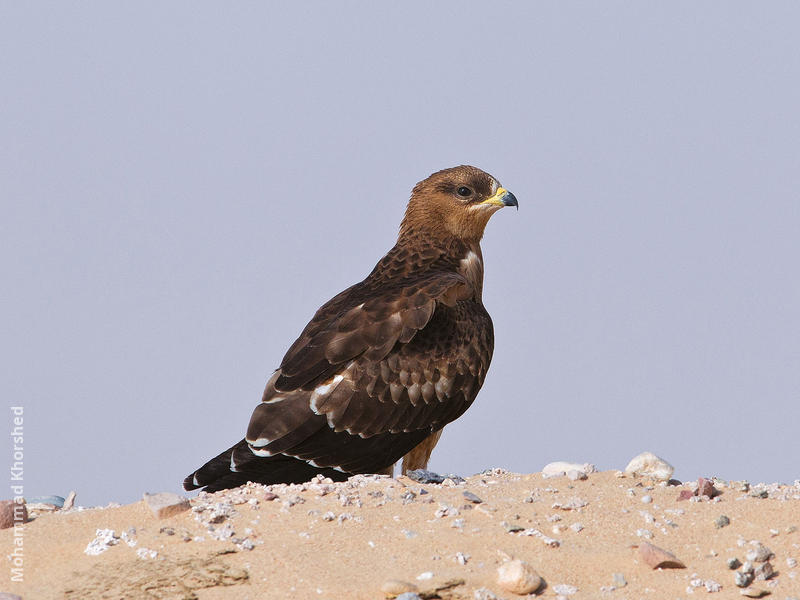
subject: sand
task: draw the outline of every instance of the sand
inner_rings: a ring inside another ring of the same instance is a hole
[[[143,502],[117,507],[42,513],[24,526],[24,582],[10,582],[10,561],[0,575],[0,591],[17,594],[28,600],[109,598],[114,599],[378,599],[386,597],[381,588],[389,579],[415,584],[422,598],[471,599],[478,597],[521,598],[497,585],[497,568],[512,557],[527,562],[545,581],[533,597],[551,598],[575,590],[568,598],[652,598],[741,597],[726,559],[736,557],[743,562],[755,539],[770,549],[774,577],[752,583],[747,590],[769,592],[774,599],[800,598],[800,483],[747,488],[740,483],[714,482],[719,496],[678,500],[681,490],[693,490],[692,484],[668,485],[611,472],[591,473],[586,480],[510,473],[500,469],[467,478],[464,483],[421,484],[406,477],[395,478],[359,476],[347,482],[264,487],[253,485],[192,499],[193,509],[159,521]],[[644,563],[637,545],[645,541],[673,553],[687,568],[654,569]],[[122,539],[97,556],[84,553],[99,528],[125,534],[133,546]],[[0,530],[0,547],[13,551],[14,531]],[[731,524],[720,528],[715,523],[724,514]],[[472,492],[482,503],[465,497],[464,491]]]

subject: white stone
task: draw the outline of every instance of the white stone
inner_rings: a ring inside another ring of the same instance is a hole
[[[586,463],[581,464],[562,461],[556,461],[543,466],[542,473],[543,478],[557,477],[566,475],[571,472],[575,472],[571,478],[577,478],[582,479],[581,474],[586,475],[590,474],[596,471],[596,467],[592,464]]]
[[[542,582],[541,578],[528,563],[517,559],[504,562],[498,569],[497,578],[497,583],[504,589],[518,595],[526,595],[535,591],[540,587]]]
[[[674,467],[661,458],[650,452],[644,452],[633,458],[626,467],[625,473],[629,475],[636,476],[647,477],[663,481],[668,481],[672,476],[674,472]]]

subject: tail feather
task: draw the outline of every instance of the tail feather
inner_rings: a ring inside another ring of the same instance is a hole
[[[204,487],[204,491],[211,492],[236,487],[251,481],[268,485],[278,483],[304,483],[319,474],[337,481],[344,481],[350,474],[330,468],[315,467],[303,460],[280,454],[268,458],[254,456],[244,439],[209,461],[185,478],[182,486],[188,491]]]

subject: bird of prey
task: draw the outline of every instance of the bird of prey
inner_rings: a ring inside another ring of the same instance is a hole
[[[504,206],[518,206],[517,199],[486,172],[472,166],[459,166],[434,173],[414,186],[395,245],[363,280],[328,300],[317,312],[287,352],[266,386],[261,403],[254,409],[245,438],[186,477],[183,488],[217,491],[252,481],[265,484],[305,482],[319,474],[340,481],[359,473],[390,473],[399,458],[403,458],[402,471],[425,468],[443,427],[465,413],[481,388],[492,356],[494,341],[492,321],[482,302],[483,260],[479,244],[490,216]]]

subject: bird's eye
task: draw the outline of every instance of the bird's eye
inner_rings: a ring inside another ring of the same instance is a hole
[[[464,197],[468,197],[472,195],[472,190],[466,186],[462,186],[457,189],[457,194],[460,196]]]

